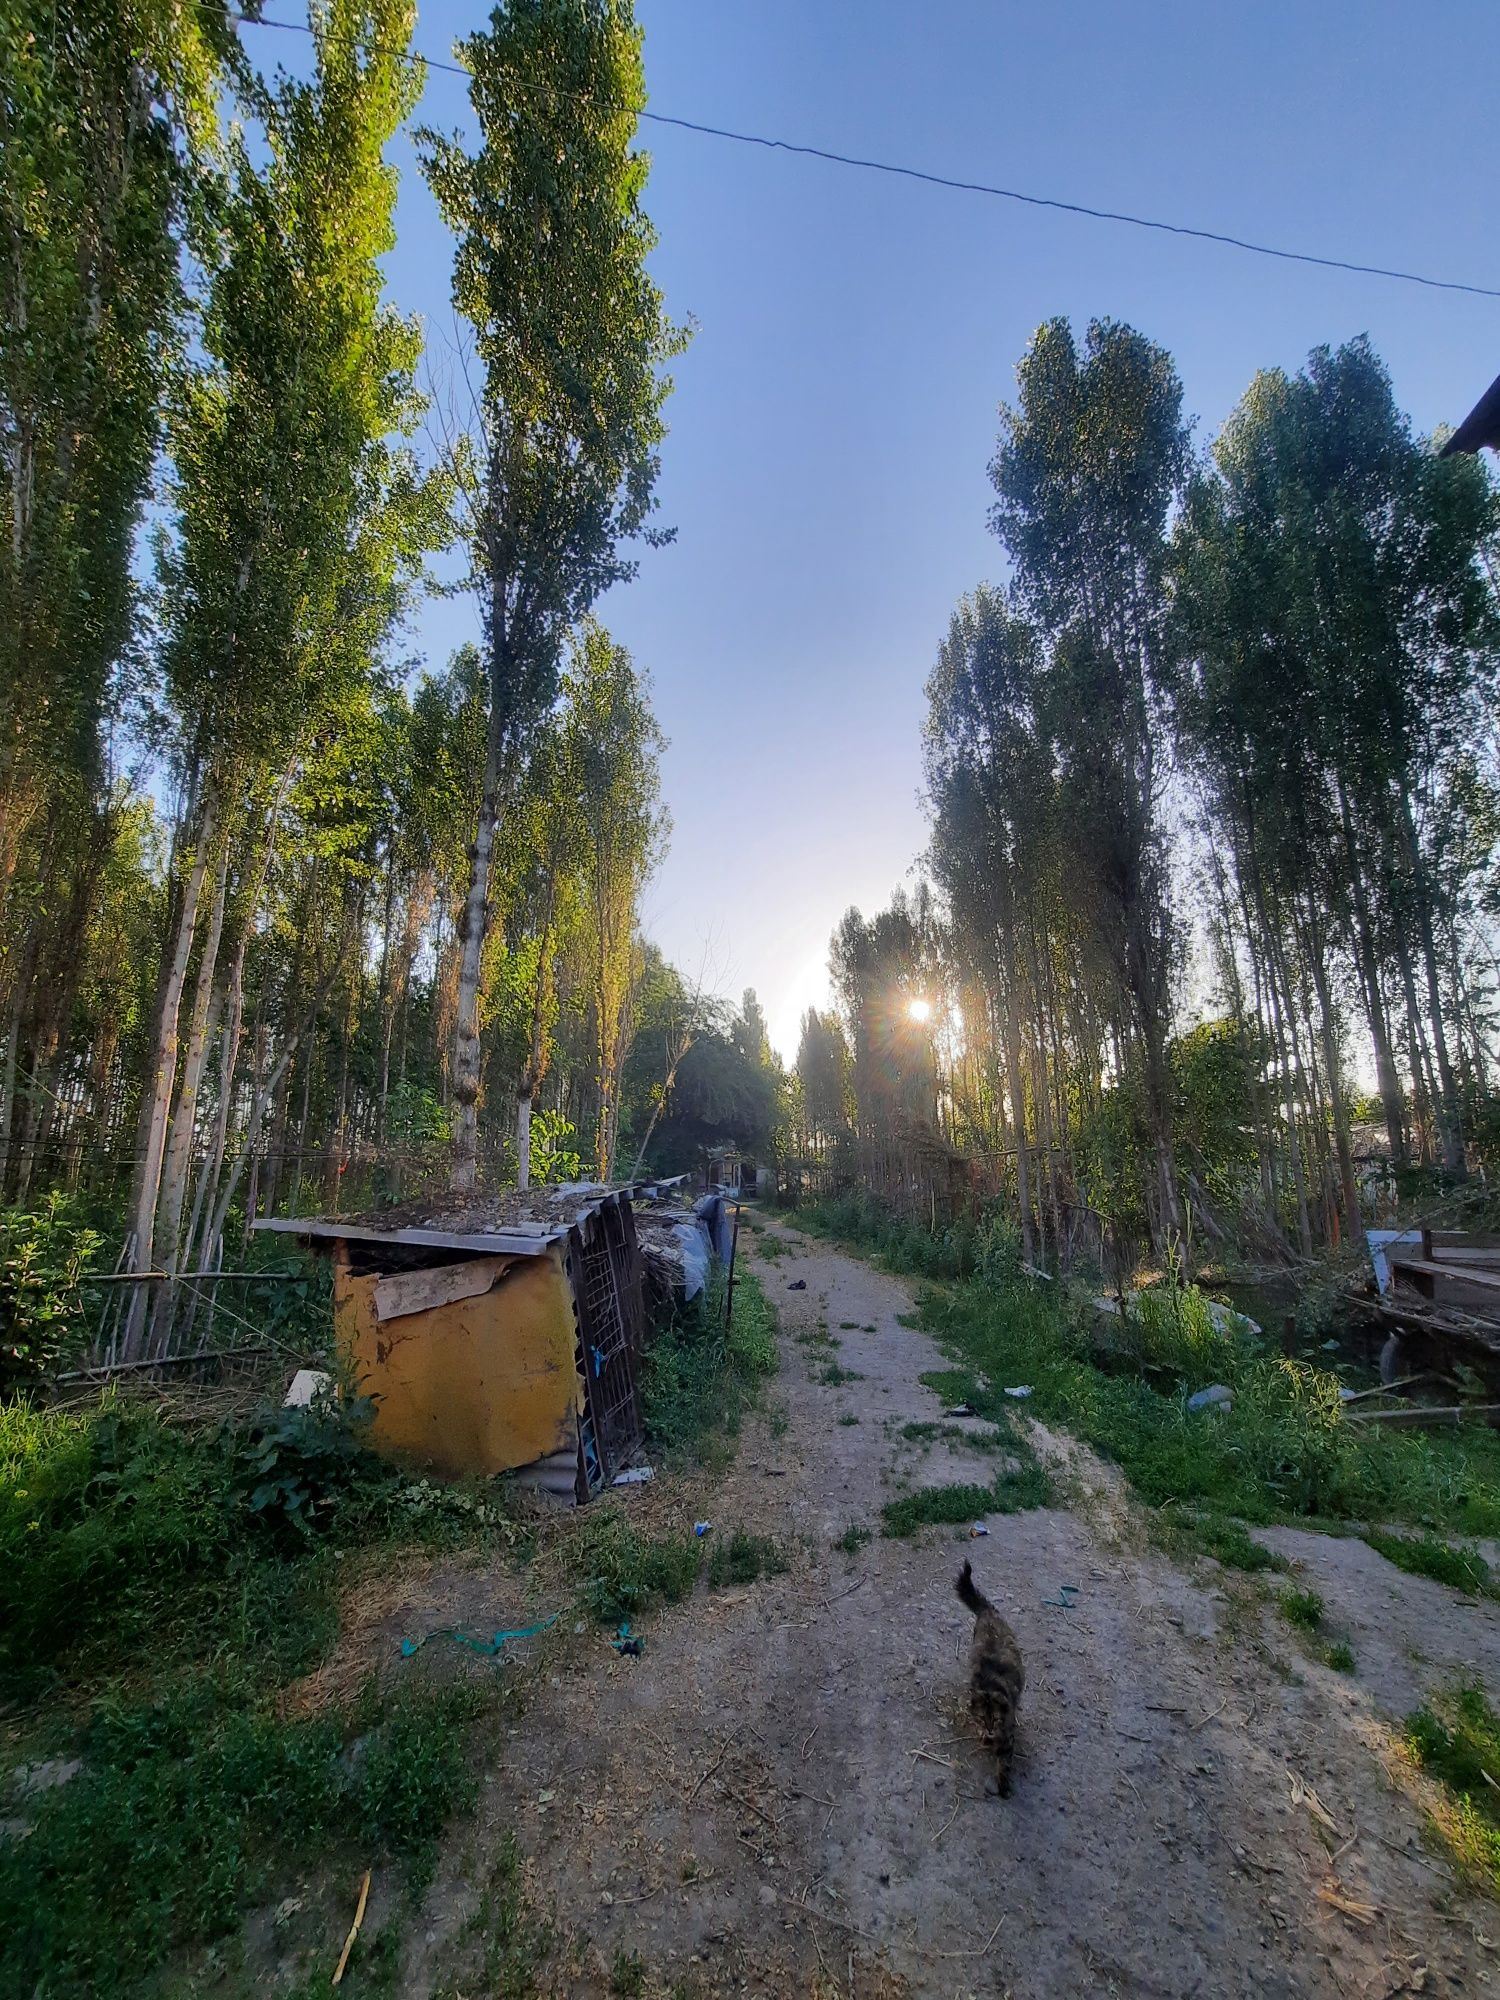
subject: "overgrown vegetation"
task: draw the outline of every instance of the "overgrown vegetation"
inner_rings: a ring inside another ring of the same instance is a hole
[[[1409,1574],[1424,1576],[1472,1595],[1494,1593],[1490,1565],[1476,1549],[1456,1548],[1431,1536],[1406,1536],[1368,1527],[1363,1534],[1366,1542],[1395,1566]]]
[[[1330,1369],[1274,1353],[1236,1328],[1217,1331],[1193,1297],[1132,1322],[1123,1344],[1118,1323],[1102,1323],[1086,1295],[1017,1278],[971,1275],[923,1294],[920,1317],[957,1366],[922,1377],[948,1402],[966,1401],[982,1417],[1004,1424],[1014,1407],[1002,1393],[1010,1384],[1030,1387],[1026,1410],[1061,1425],[1122,1466],[1143,1501],[1185,1513],[1184,1528],[1257,1568],[1274,1565],[1274,1557],[1249,1554],[1239,1523],[1297,1519],[1406,1523],[1438,1536],[1500,1534],[1500,1436],[1482,1425],[1428,1434],[1352,1424],[1342,1414],[1338,1378]],[[895,1268],[925,1273],[934,1258],[905,1225],[892,1225],[866,1197],[798,1212],[797,1220],[885,1258]],[[972,1271],[977,1225],[947,1235],[936,1254],[943,1261]],[[1190,1411],[1186,1393],[1207,1377],[1232,1391],[1230,1406]],[[1466,1556],[1450,1561],[1451,1579],[1470,1589],[1476,1574]]]
[[[710,1584],[716,1587],[747,1585],[760,1579],[784,1573],[789,1566],[789,1555],[783,1544],[773,1537],[733,1529],[728,1535],[713,1537],[709,1551],[707,1572]]]
[[[732,1320],[724,1327],[726,1280],[717,1268],[705,1290],[655,1335],[645,1357],[641,1386],[647,1442],[652,1451],[718,1460],[737,1431],[745,1412],[778,1365],[776,1315],[756,1277],[740,1263],[736,1271]]]
[[[41,1790],[15,1778],[8,1810],[27,1825],[26,1837],[0,1841],[0,1899],[27,1922],[0,1926],[0,1987],[60,1996],[127,1992],[168,1961],[233,1934],[243,1917],[314,1860],[324,1869],[388,1856],[419,1873],[448,1817],[473,1794],[466,1730],[487,1699],[463,1681],[440,1687],[418,1678],[301,1716],[282,1712],[281,1690],[323,1659],[336,1634],[340,1561],[371,1542],[490,1537],[507,1546],[516,1532],[504,1509],[457,1489],[412,1486],[361,1447],[359,1410],[280,1410],[217,1425],[169,1421],[161,1408],[108,1395],[87,1408],[46,1410],[15,1400],[0,1405],[0,1686],[27,1703],[66,1685],[70,1703],[31,1722],[27,1755],[79,1758],[77,1774]]]
[[[31,1829],[24,1838],[0,1842],[0,1898],[13,1919],[0,1927],[0,1981],[6,1991],[80,1997],[128,1992],[185,1947],[200,1947],[232,1933],[247,1912],[298,1880],[310,1859],[323,1868],[393,1857],[420,1869],[447,1821],[476,1792],[465,1729],[490,1698],[469,1684],[409,1687],[384,1698],[369,1690],[349,1707],[290,1722],[274,1713],[250,1679],[221,1671],[187,1678],[153,1699],[110,1702],[97,1711],[79,1746],[84,1765],[75,1777],[20,1804]]]
[[[1500,1890],[1500,1721],[1482,1686],[1477,1683],[1462,1688],[1441,1714],[1422,1707],[1406,1719],[1406,1747],[1421,1766],[1442,1783],[1452,1798],[1438,1822],[1458,1857],[1483,1877],[1493,1892]]]
[[[689,1531],[655,1533],[632,1522],[624,1511],[603,1502],[590,1509],[568,1551],[569,1564],[583,1580],[579,1596],[589,1615],[600,1625],[613,1626],[636,1619],[645,1610],[657,1604],[675,1604],[690,1595],[697,1581],[703,1554],[702,1542]]]

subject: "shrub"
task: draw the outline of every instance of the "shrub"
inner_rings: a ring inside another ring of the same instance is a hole
[[[83,1347],[86,1337],[80,1280],[103,1240],[99,1232],[84,1225],[74,1204],[62,1192],[52,1191],[35,1210],[16,1208],[0,1211],[0,1384],[45,1373]]]

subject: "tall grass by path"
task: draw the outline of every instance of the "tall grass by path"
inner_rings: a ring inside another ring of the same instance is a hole
[[[1274,1353],[1240,1330],[1218,1331],[1196,1293],[1175,1301],[1163,1295],[1129,1326],[1113,1357],[1101,1356],[1089,1300],[1022,1277],[1002,1229],[975,1221],[935,1238],[918,1226],[885,1216],[863,1195],[796,1213],[796,1224],[878,1255],[897,1269],[938,1281],[919,1300],[919,1318],[956,1366],[942,1377],[944,1394],[999,1422],[1010,1407],[1004,1387],[1028,1385],[1027,1412],[1069,1430],[1121,1466],[1144,1502],[1199,1510],[1225,1549],[1230,1544],[1216,1523],[1227,1517],[1258,1524],[1286,1520],[1411,1524],[1444,1535],[1487,1536],[1500,1533],[1500,1434],[1480,1426],[1429,1434],[1348,1423],[1341,1409],[1338,1378],[1330,1370]],[[1187,1392],[1207,1381],[1224,1382],[1234,1393],[1229,1410],[1189,1410]]]

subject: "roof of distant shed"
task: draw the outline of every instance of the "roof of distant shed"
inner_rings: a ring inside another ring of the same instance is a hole
[[[254,1228],[316,1239],[378,1242],[495,1254],[537,1255],[620,1196],[642,1199],[678,1188],[687,1176],[661,1180],[645,1180],[620,1184],[576,1183],[460,1199],[411,1203],[372,1215],[271,1218],[258,1219]]]
[[[1444,446],[1440,455],[1445,457],[1462,453],[1473,453],[1486,446],[1500,451],[1500,375],[1495,380]]]

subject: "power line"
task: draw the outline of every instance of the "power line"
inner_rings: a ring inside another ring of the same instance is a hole
[[[1267,258],[1500,300],[1498,288],[1278,247],[1227,233],[1046,196],[988,183],[958,179],[898,163],[852,155],[809,144],[740,131],[622,104],[610,108],[629,110],[644,121],[729,142],[779,152],[946,189],[985,196],[1018,204],[1210,243]],[[460,65],[389,46],[365,44],[373,52],[468,80],[471,73]],[[245,25],[313,35],[311,24],[234,14],[228,17]],[[556,85],[538,82],[522,87],[561,95]],[[211,0],[195,0],[195,4],[208,8]]]

